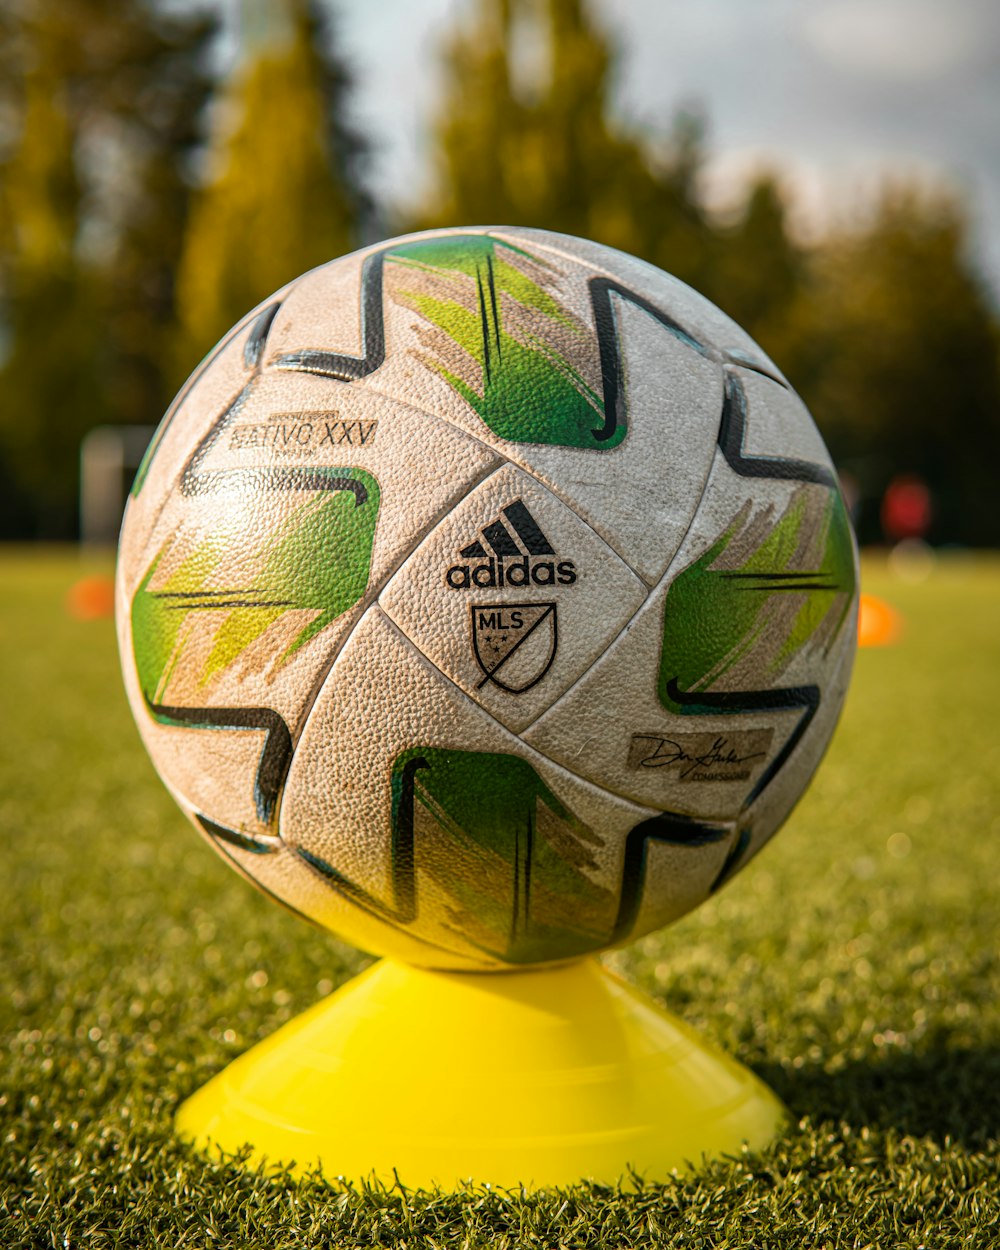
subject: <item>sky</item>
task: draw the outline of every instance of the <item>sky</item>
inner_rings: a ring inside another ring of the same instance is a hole
[[[592,10],[619,50],[617,105],[621,115],[652,133],[666,126],[678,105],[698,105],[707,117],[710,155],[705,188],[715,202],[726,203],[751,172],[764,166],[782,171],[796,207],[796,222],[807,233],[845,218],[870,196],[886,174],[949,179],[972,199],[976,255],[996,296],[1000,296],[1000,0],[591,0]],[[414,198],[425,172],[438,83],[439,50],[449,31],[472,11],[469,0],[342,0],[335,5],[342,44],[356,71],[355,113],[376,147],[371,172],[376,195],[395,202]]]

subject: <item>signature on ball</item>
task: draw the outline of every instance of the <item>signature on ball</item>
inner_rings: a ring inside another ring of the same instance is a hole
[[[699,734],[684,735],[685,741],[651,734],[635,734],[632,738],[629,762],[632,767],[643,769],[661,769],[679,765],[678,779],[696,781],[732,781],[749,779],[752,769],[746,765],[766,757],[770,732],[740,735],[749,741],[736,741],[724,735]]]

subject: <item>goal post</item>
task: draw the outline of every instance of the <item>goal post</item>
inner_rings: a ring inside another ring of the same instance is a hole
[[[82,439],[80,451],[80,542],[88,546],[114,546],[117,541],[128,490],[155,429],[152,425],[103,425],[92,428]]]

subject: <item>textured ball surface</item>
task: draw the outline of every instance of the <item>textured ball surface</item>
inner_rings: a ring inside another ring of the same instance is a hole
[[[857,580],[854,542],[828,454],[810,416],[775,366],[736,324],[685,285],[635,258],[582,240],[526,229],[458,229],[387,241],[309,272],[245,318],[191,377],[162,422],[136,479],[122,530],[117,589],[120,641],[129,700],[156,768],[184,810],[217,849],[268,893],[365,949],[440,968],[496,968],[561,960],[628,941],[683,915],[742,867],[780,826],[805,788],[831,735],[848,682],[856,634]]]

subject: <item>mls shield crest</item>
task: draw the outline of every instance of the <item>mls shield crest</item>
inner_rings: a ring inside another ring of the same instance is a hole
[[[555,657],[558,643],[557,605],[553,602],[471,605],[472,646],[476,659],[485,676],[478,684],[480,689],[488,682],[512,694],[521,694],[536,685],[547,673]]]

